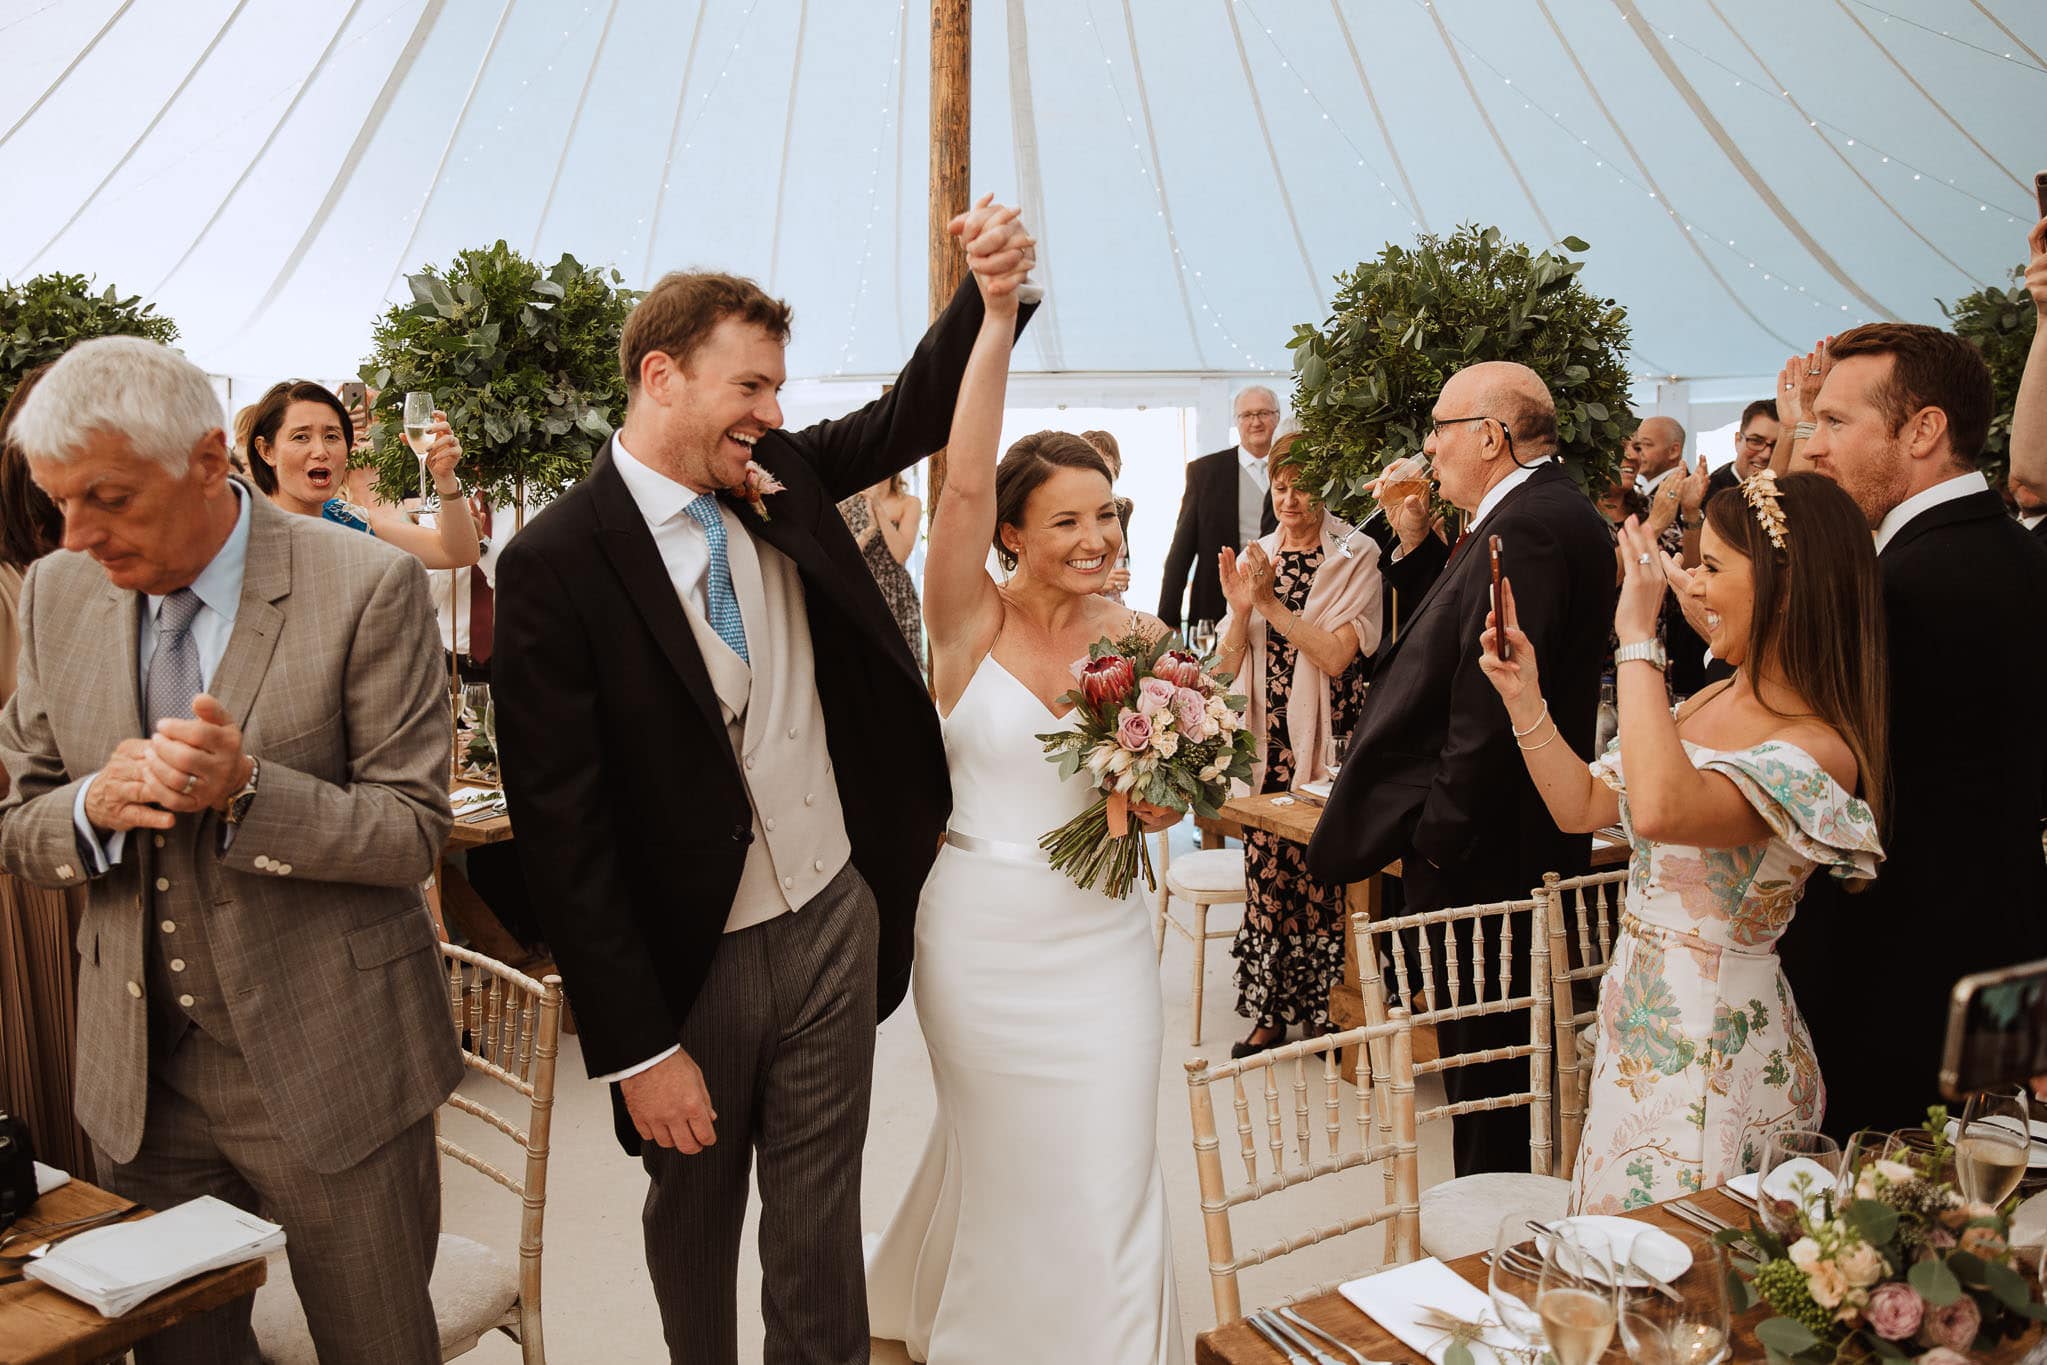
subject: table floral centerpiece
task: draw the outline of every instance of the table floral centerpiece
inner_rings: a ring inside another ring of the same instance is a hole
[[[2008,1241],[2016,1197],[1997,1207],[1967,1200],[1948,1178],[1954,1153],[1946,1135],[1947,1111],[1937,1105],[1928,1112],[1926,1149],[1862,1161],[1835,1189],[1803,1188],[1779,1209],[1801,1234],[1787,1242],[1758,1224],[1717,1234],[1722,1244],[1752,1248],[1756,1259],[1734,1255],[1728,1277],[1732,1309],[1741,1313],[1759,1299],[1776,1313],[1759,1324],[1755,1333],[1773,1363],[1911,1360],[1927,1365],[1956,1365],[2047,1318]]]

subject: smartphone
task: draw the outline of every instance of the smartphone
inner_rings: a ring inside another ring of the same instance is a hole
[[[1511,662],[1511,646],[1508,638],[1502,587],[1502,540],[1497,534],[1488,537],[1491,579],[1491,600],[1497,626],[1496,637],[1498,658],[1503,662]]]
[[[340,385],[336,392],[344,408],[352,409],[359,406],[366,406],[366,386],[360,381],[350,381]]]
[[[1959,1102],[1982,1090],[2030,1086],[2031,1078],[2047,1074],[2047,959],[1963,977],[1953,988],[1939,1080],[1943,1096]]]
[[[2041,171],[2036,173],[2034,185],[2036,194],[2036,203],[2041,217],[2047,218],[2047,171]]]

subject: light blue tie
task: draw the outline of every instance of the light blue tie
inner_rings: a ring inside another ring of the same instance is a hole
[[[727,536],[716,498],[710,494],[702,494],[683,509],[704,528],[709,547],[709,564],[707,588],[708,617],[713,630],[742,660],[750,663],[743,620],[732,582],[727,551]]]

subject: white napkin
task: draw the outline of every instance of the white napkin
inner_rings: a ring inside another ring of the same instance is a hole
[[[1800,1157],[1784,1163],[1771,1172],[1769,1191],[1773,1198],[1789,1201],[1794,1197],[1794,1183],[1801,1173],[1812,1179],[1805,1196],[1809,1205],[1823,1194],[1836,1188],[1837,1176],[1814,1160]],[[1758,1200],[1759,1174],[1751,1172],[1733,1177],[1726,1182],[1726,1187],[1752,1201]]]
[[[37,1161],[32,1163],[37,1183],[38,1198],[69,1183],[72,1178],[68,1173]]]
[[[1450,1340],[1442,1329],[1423,1325],[1420,1320],[1432,1309],[1467,1322],[1485,1321],[1493,1324],[1473,1346],[1473,1356],[1478,1365],[1499,1361],[1503,1358],[1485,1347],[1494,1345],[1512,1349],[1521,1346],[1499,1323],[1489,1296],[1459,1276],[1438,1259],[1431,1257],[1339,1285],[1339,1293],[1401,1341],[1440,1365]]]
[[[222,1267],[265,1256],[285,1245],[283,1228],[211,1196],[203,1196],[145,1219],[93,1229],[53,1245],[47,1254],[26,1266],[23,1274],[90,1305],[107,1318],[119,1317],[168,1286]]]

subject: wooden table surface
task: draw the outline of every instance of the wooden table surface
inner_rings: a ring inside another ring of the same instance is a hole
[[[1416,1362],[1426,1358],[1397,1339],[1335,1291],[1293,1306],[1295,1311],[1373,1361]],[[1196,1341],[1195,1365],[1274,1365],[1284,1359],[1244,1321],[1239,1321],[1202,1334]],[[1738,1362],[1763,1361],[1766,1353],[1754,1337],[1754,1328],[1771,1313],[1760,1305],[1733,1319],[1733,1359]],[[1690,1198],[1693,1202],[1741,1227],[1750,1221],[1747,1209],[1718,1188]],[[1450,1269],[1485,1293],[1489,1270],[1480,1253],[1447,1262]],[[1698,1236],[1699,1232],[1658,1205],[1628,1215],[1669,1231]],[[1979,1360],[2018,1361],[2038,1340],[2040,1331],[2036,1328],[1998,1352],[1970,1357]],[[1626,1354],[1617,1336],[1603,1360],[1620,1362]],[[1687,1275],[1677,1286],[1687,1294],[1696,1292],[1697,1275]]]
[[[506,841],[514,837],[509,815],[501,811],[479,820],[467,821],[458,816],[451,830],[445,846],[447,850],[461,850]],[[451,784],[451,791],[463,787],[491,788],[498,784],[487,779],[465,777]]]
[[[1322,815],[1322,805],[1297,795],[1272,793],[1234,798],[1223,807],[1219,819],[1198,818],[1197,824],[1209,837],[1222,836],[1241,838],[1247,828],[1275,834],[1292,842],[1308,843]],[[1629,845],[1612,834],[1598,833],[1592,837],[1591,866],[1594,871],[1626,864],[1630,855]],[[1395,859],[1381,875],[1401,876],[1401,863]]]
[[[194,1315],[255,1293],[266,1280],[267,1262],[260,1257],[194,1279],[165,1290],[118,1319],[105,1319],[93,1308],[30,1278],[0,1286],[0,1365],[84,1365],[122,1353],[137,1342]],[[117,1208],[128,1202],[86,1181],[75,1179],[41,1197],[21,1221],[7,1231],[27,1230]],[[11,1243],[9,1252],[34,1248],[34,1240]],[[145,1208],[120,1221],[137,1221],[154,1215]]]

